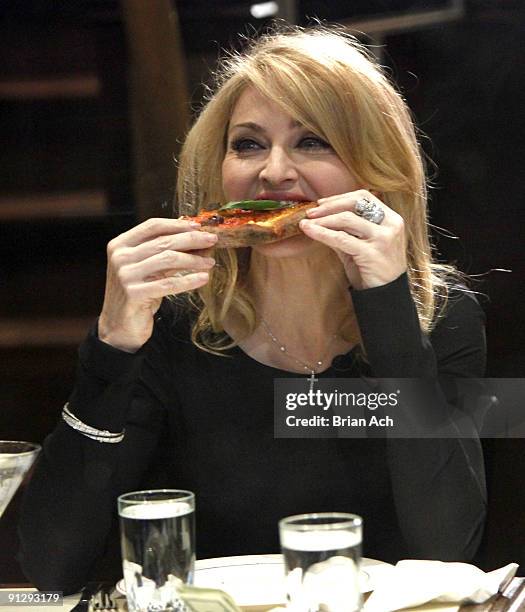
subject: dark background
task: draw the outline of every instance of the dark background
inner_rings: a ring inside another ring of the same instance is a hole
[[[72,386],[77,346],[101,306],[104,284],[106,242],[147,215],[149,209],[139,206],[136,184],[142,179],[131,109],[130,52],[122,4],[112,0],[34,1],[0,3],[0,125],[3,145],[0,149],[0,438],[40,441],[51,431]],[[441,260],[453,262],[475,279],[473,286],[487,315],[488,377],[522,377],[524,369],[525,322],[523,314],[523,166],[525,157],[523,116],[525,75],[524,56],[525,6],[521,0],[471,0],[464,3],[464,15],[452,21],[405,29],[399,28],[364,39],[380,44],[381,58],[402,90],[424,135],[421,142],[434,163],[430,207],[431,221],[437,228],[433,237]],[[511,561],[525,562],[525,494],[522,482],[525,446],[521,440],[485,440],[490,496],[489,521],[479,561],[487,570]],[[179,1],[171,5],[178,13],[184,55],[185,85],[195,109],[203,92],[202,84],[222,45],[238,44],[237,32],[253,33],[267,22],[250,17],[249,2]],[[342,22],[447,8],[454,4],[443,0],[305,1],[296,3],[298,22],[305,24],[313,17]],[[14,557],[17,545],[14,529],[20,498],[18,494],[0,521],[0,583],[24,580]],[[167,214],[174,193],[170,180],[151,201],[150,214]]]

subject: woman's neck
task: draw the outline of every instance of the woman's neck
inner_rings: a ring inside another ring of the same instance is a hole
[[[348,289],[348,282],[342,265],[336,254],[331,250],[323,247],[316,252],[296,256],[273,258],[261,255],[256,250],[252,251],[246,286],[253,299],[258,315],[265,320],[272,331],[276,336],[292,346],[301,347],[306,343],[311,347],[324,347],[328,336],[331,337],[340,330],[345,319],[352,315],[352,304]]]

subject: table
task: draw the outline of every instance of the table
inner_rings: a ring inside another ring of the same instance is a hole
[[[405,608],[405,612],[525,612],[525,578],[514,578],[502,594],[496,596],[483,604],[460,606],[456,604],[429,604],[415,608]],[[0,606],[0,612],[22,612],[30,610],[36,610],[46,612],[68,612],[75,606],[79,599],[79,594],[64,597],[63,606],[50,606],[44,605],[34,606]],[[36,592],[36,589],[28,585],[0,585],[0,593],[10,590],[22,593],[27,592]],[[266,612],[272,606],[264,605],[241,606],[242,612]],[[117,600],[119,609],[123,611],[127,610],[124,597],[120,596]]]

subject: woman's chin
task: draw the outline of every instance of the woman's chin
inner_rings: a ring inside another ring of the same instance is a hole
[[[298,256],[309,253],[319,247],[319,243],[309,238],[303,233],[274,242],[262,244],[252,247],[252,250],[266,257],[279,258]]]

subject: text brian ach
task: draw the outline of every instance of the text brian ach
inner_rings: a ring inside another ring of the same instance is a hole
[[[308,418],[304,417],[298,417],[294,415],[288,415],[286,419],[286,425],[290,427],[350,427],[354,428],[365,427],[394,427],[394,422],[391,416],[378,417],[373,415],[367,419],[362,417],[358,418],[350,417],[344,417],[333,414],[331,418],[326,416],[316,415]]]

